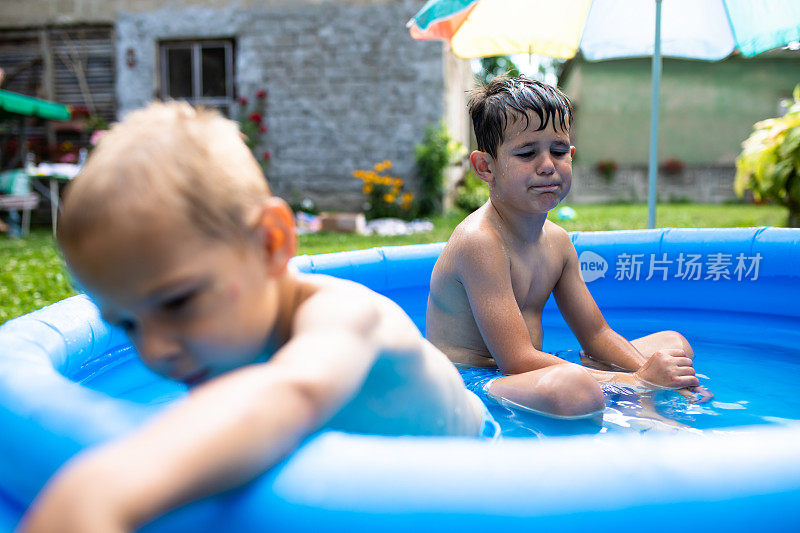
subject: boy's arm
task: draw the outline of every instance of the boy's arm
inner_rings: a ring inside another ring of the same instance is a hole
[[[535,370],[556,364],[566,363],[563,359],[535,348],[531,339],[528,329],[513,292],[510,271],[510,261],[495,236],[475,232],[467,238],[462,238],[455,244],[459,247],[454,251],[456,274],[465,289],[474,318],[483,339],[498,367],[504,374],[515,374]]]
[[[565,265],[562,274],[553,291],[556,302],[567,323],[586,352],[596,359],[636,373],[628,376],[614,372],[586,369],[601,382],[612,382],[630,386],[644,386],[648,388],[681,388],[698,386],[699,382],[693,371],[692,360],[681,350],[672,349],[659,351],[649,358],[644,357],[634,346],[611,328],[604,318],[581,276],[577,253],[568,235],[565,231],[559,238],[564,239],[559,248],[566,251]]]
[[[609,327],[581,276],[577,253],[568,235],[564,232],[558,236],[563,242],[559,248],[565,251],[566,256],[563,272],[553,291],[554,298],[565,320],[577,338],[582,348],[595,359],[612,364],[622,369],[633,371],[638,370],[647,360],[633,345]]]
[[[309,434],[318,428],[358,391],[374,361],[379,347],[374,335],[377,311],[370,299],[348,294],[344,298],[339,295],[316,295],[304,304],[294,323],[295,335],[269,362],[238,369],[194,389],[187,398],[132,435],[110,443],[78,457],[59,473],[40,495],[23,527],[24,531],[122,531],[134,528],[175,507],[196,499],[241,485],[257,476],[289,453]]]

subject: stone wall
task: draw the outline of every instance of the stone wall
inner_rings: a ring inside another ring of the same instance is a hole
[[[0,5],[0,27],[9,28],[23,28],[47,25],[65,25],[107,23],[114,23],[119,11],[144,13],[160,9],[166,6],[183,6],[192,5],[215,8],[235,7],[239,9],[250,9],[255,7],[263,9],[292,6],[304,6],[309,7],[329,3],[346,3],[352,5],[384,5],[388,0],[1,0]],[[419,7],[423,6],[420,0]]]
[[[681,171],[673,174],[660,171],[657,180],[658,202],[676,202],[688,200],[701,203],[718,203],[737,199],[733,189],[735,170],[734,165],[688,165]],[[609,180],[593,168],[576,164],[573,171],[573,181],[570,193],[565,202],[582,203],[616,201],[627,201],[642,202],[648,200],[648,168],[640,165],[621,166]]]
[[[239,95],[251,95],[261,88],[269,92],[267,145],[273,155],[268,175],[275,192],[288,200],[309,196],[323,209],[360,210],[363,200],[360,181],[350,175],[354,169],[368,169],[385,158],[394,162],[393,175],[414,181],[414,145],[422,140],[426,126],[445,116],[445,84],[442,43],[412,41],[404,24],[421,6],[420,1],[404,0],[380,2],[337,2],[282,4],[243,8],[238,6],[222,7],[171,5],[148,12],[118,12],[117,20],[118,105],[120,115],[149,103],[156,95],[158,42],[162,40],[212,38],[233,38],[236,46],[235,81]],[[124,54],[131,47],[139,59],[134,67],[126,66]]]

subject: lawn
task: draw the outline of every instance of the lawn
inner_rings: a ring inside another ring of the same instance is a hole
[[[14,317],[34,310],[74,294],[70,280],[48,229],[33,231],[29,238],[13,240],[0,235],[0,324]],[[785,210],[779,207],[738,204],[720,205],[680,204],[667,204],[658,206],[658,227],[722,227],[783,226],[786,218]],[[302,235],[299,240],[299,254],[312,254],[386,246],[445,241],[464,216],[462,212],[452,212],[446,215],[434,218],[434,230],[426,233],[403,236],[386,237],[334,234]],[[635,229],[646,227],[647,211],[645,204],[590,204],[574,206],[577,215],[573,221],[558,221],[568,231]]]

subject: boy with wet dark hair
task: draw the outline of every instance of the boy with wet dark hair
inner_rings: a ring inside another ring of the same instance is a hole
[[[569,142],[573,116],[570,100],[557,89],[527,78],[500,76],[472,92],[469,108],[479,148],[469,156],[476,174],[489,185],[490,199],[457,226],[433,269],[427,313],[427,338],[458,366],[468,387],[481,395],[510,406],[562,418],[594,417],[605,409],[601,383],[613,383],[640,389],[686,389],[700,385],[694,371],[692,348],[681,334],[667,330],[628,342],[608,326],[581,277],[577,253],[568,234],[546,217],[569,192],[572,178],[572,158],[576,148]],[[584,360],[595,368],[586,368],[542,351],[542,309],[551,293],[585,353]],[[690,392],[680,391],[694,399]]]

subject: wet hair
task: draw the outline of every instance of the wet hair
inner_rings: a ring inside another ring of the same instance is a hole
[[[250,212],[270,196],[269,187],[261,169],[244,141],[236,123],[223,117],[214,110],[196,109],[185,102],[155,103],[127,115],[122,122],[115,124],[92,151],[83,169],[66,190],[59,225],[58,243],[76,245],[95,228],[111,225],[119,231],[145,226],[157,217],[172,217],[171,222],[184,224],[213,239],[245,241],[251,233],[247,220]]]
[[[573,110],[569,99],[557,88],[522,76],[514,77],[503,75],[494,78],[487,84],[482,84],[471,91],[468,107],[479,150],[489,153],[494,158],[497,154],[497,149],[504,139],[503,134],[510,120],[515,120],[519,117],[525,119],[527,128],[530,121],[528,113],[533,112],[540,118],[540,126],[537,131],[544,130],[552,120],[555,127],[569,133],[573,123]],[[513,114],[510,118],[509,111]]]

